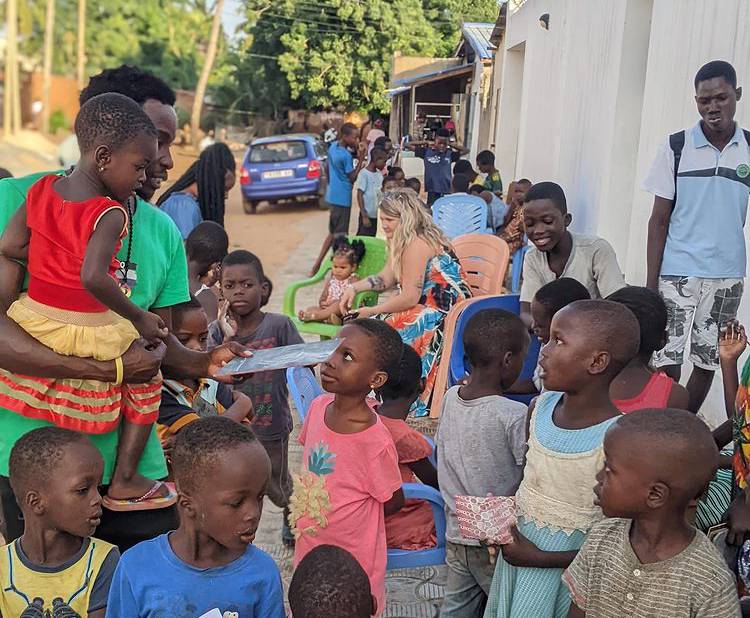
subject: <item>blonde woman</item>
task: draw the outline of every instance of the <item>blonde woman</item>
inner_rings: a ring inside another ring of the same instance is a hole
[[[379,317],[398,330],[404,342],[412,346],[421,356],[425,387],[413,410],[415,416],[426,416],[442,350],[444,317],[453,305],[472,294],[464,280],[460,265],[447,238],[434,223],[428,211],[414,192],[410,189],[403,188],[384,193],[379,206],[381,226],[388,243],[388,262],[380,273],[357,282],[347,288],[341,300],[342,315],[346,315],[350,310],[353,299],[358,292],[372,290],[381,292],[396,288],[396,293],[374,307],[362,307],[357,312],[359,317]]]

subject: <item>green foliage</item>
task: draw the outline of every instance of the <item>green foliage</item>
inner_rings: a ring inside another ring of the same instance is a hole
[[[54,134],[60,129],[68,129],[70,125],[65,116],[62,110],[56,109],[50,114],[49,125],[49,129],[50,133]]]

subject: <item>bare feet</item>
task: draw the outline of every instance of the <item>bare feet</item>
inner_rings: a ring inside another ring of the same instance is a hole
[[[121,500],[141,498],[152,490],[156,482],[137,473],[127,479],[118,475],[116,470],[107,492],[108,497],[115,500]],[[163,484],[159,489],[149,497],[155,498],[169,496],[169,489]]]

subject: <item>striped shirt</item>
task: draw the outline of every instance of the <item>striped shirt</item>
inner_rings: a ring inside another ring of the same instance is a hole
[[[631,519],[607,519],[592,529],[585,543],[563,577],[574,603],[586,613],[587,618],[740,618],[738,595],[735,583],[718,552],[704,534],[697,531],[692,542],[676,556],[656,563],[642,564],[634,553],[629,540]]]

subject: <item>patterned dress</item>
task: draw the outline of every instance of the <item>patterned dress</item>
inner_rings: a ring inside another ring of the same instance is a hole
[[[408,310],[379,316],[398,331],[405,343],[411,345],[422,359],[422,376],[426,381],[424,390],[411,410],[416,417],[426,416],[442,352],[444,323],[446,314],[458,301],[471,297],[471,292],[464,280],[464,275],[457,257],[451,252],[444,252],[430,259],[426,266],[422,294],[418,303]]]
[[[747,361],[741,373],[740,381],[735,403],[735,410],[733,420],[733,436],[734,448],[733,467],[736,489],[744,491],[748,486],[748,479],[750,475],[750,361]]]

